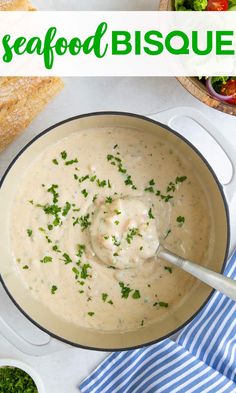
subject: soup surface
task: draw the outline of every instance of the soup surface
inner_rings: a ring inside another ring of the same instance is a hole
[[[211,220],[209,204],[203,188],[186,158],[180,156],[173,146],[164,142],[156,133],[120,128],[99,128],[82,131],[71,135],[48,147],[34,160],[24,176],[12,207],[10,222],[12,247],[15,264],[20,276],[31,293],[58,315],[79,326],[114,331],[132,330],[144,326],[168,315],[189,295],[195,282],[191,276],[155,257],[159,242],[180,255],[206,265],[210,257],[211,239]]]

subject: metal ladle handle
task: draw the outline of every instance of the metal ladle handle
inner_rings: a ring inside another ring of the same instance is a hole
[[[189,273],[208,285],[224,294],[236,302],[236,281],[229,278],[223,275],[224,274],[217,273],[209,269],[187,260],[173,253],[162,246],[160,246],[157,251],[157,256],[177,266],[183,270]]]

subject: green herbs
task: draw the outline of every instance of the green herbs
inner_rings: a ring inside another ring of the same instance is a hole
[[[172,267],[166,266],[163,268],[168,271],[170,273],[172,273]]]
[[[87,263],[87,264],[82,265],[81,270],[80,277],[83,279],[85,279],[91,275],[88,273],[88,269],[91,268],[91,265]]]
[[[102,298],[103,302],[107,302],[106,301],[108,297],[108,294],[106,293],[102,293]]]
[[[139,299],[141,297],[140,292],[139,290],[135,290],[132,295],[132,298],[135,299]]]
[[[173,197],[174,196],[169,193],[172,193],[173,194],[176,190],[178,184],[183,182],[188,178],[185,176],[179,176],[181,177],[176,177],[175,181],[170,181],[166,188],[166,193],[168,194],[164,194],[161,190],[157,189],[154,188],[155,184],[155,183],[154,179],[151,179],[148,184],[148,186],[143,190],[146,192],[152,193],[159,197],[162,200],[165,202],[169,202]]]
[[[32,229],[27,229],[27,233],[29,237],[32,237],[33,233]]]
[[[52,257],[50,256],[46,256],[40,260],[40,262],[45,264],[48,263],[52,262]]]
[[[10,367],[6,366],[7,367],[1,367],[0,370],[0,392],[5,393],[38,393],[37,387],[36,386],[32,378],[24,371],[18,368],[14,367]]]
[[[121,242],[117,240],[119,239],[116,238],[116,236],[112,235],[112,241],[115,246],[119,247],[121,244]],[[107,240],[106,238],[105,240]],[[108,237],[109,239],[109,236]]]
[[[88,193],[86,189],[85,190],[84,188],[81,192],[85,199],[86,197],[87,199]]]
[[[78,244],[77,247],[77,253],[76,255],[80,258],[82,257],[86,249],[86,246],[83,244]]]
[[[53,198],[53,202],[55,205],[58,201],[58,199],[59,195],[57,191],[58,187],[58,185],[54,184],[52,184],[52,185],[47,191],[52,194]]]
[[[93,317],[95,313],[93,312],[88,312],[88,315],[92,317],[92,315]]]
[[[78,224],[80,225],[82,232],[86,229],[91,225],[91,224],[90,220],[89,222],[90,216],[89,212],[87,215],[81,216],[78,218],[73,222],[73,226],[77,225]]]
[[[52,285],[51,289],[51,293],[53,296],[56,292],[58,288],[56,287],[58,286]]]
[[[97,182],[98,187],[103,188],[107,185],[107,181],[105,180],[101,180],[97,179],[96,184]]]
[[[111,204],[113,200],[113,198],[109,196],[110,197],[106,197],[105,202],[106,203]]]
[[[139,232],[138,228],[132,228],[128,230],[128,233],[126,237],[126,240],[128,244],[131,244],[131,242],[136,235],[137,237],[137,235],[141,237],[142,235],[139,234]]]
[[[63,253],[63,259],[60,259],[66,264],[72,263],[72,259],[71,258],[67,253]]]
[[[65,160],[66,160],[67,156],[67,152],[66,151],[62,151],[60,154],[62,159]]]
[[[185,217],[183,216],[179,216],[176,218],[176,222],[180,225],[178,226],[182,226],[183,225],[185,221]]]
[[[132,289],[128,286],[124,286],[126,285],[122,282],[119,282],[119,285],[121,289],[121,294],[122,296],[120,297],[127,299],[129,296],[130,292],[132,292]]]
[[[108,300],[109,297],[107,293],[102,293],[101,298],[102,296],[102,301],[105,303],[107,303],[111,305],[113,305],[113,301],[111,300],[112,299]]]
[[[23,268],[24,270],[28,270],[29,268],[29,266],[28,265],[24,265]]]
[[[60,154],[61,159],[64,161],[64,165],[69,166],[67,165],[71,165],[75,163],[78,163],[78,159],[76,158],[69,160],[66,161],[66,160],[68,156],[67,152],[66,151],[62,151]],[[52,163],[55,165],[59,165],[59,163],[58,159],[54,158],[53,160],[52,158]]]
[[[153,307],[160,306],[158,307],[168,308],[169,304],[165,302],[161,301],[159,302],[155,302],[153,305]]]
[[[127,170],[122,161],[120,157],[119,158],[120,153],[118,152],[117,151],[116,155],[108,154],[107,157],[107,161],[111,163],[110,164],[117,167],[118,171],[124,175],[124,183],[129,186],[134,190],[138,189],[137,188],[134,183],[132,178],[131,175],[127,174]]]
[[[67,166],[71,165],[75,163],[78,163],[78,159],[76,157],[75,159],[69,160],[65,162],[66,167]]]
[[[119,285],[121,289],[121,296],[122,298],[127,299],[132,291],[132,298],[135,299],[139,299],[141,298],[140,291],[136,289],[135,290],[130,288],[128,283],[126,286],[123,282],[119,282]]]
[[[67,201],[62,211],[62,216],[66,216],[70,210],[71,208],[71,204],[68,202]]]
[[[150,219],[155,219],[154,215],[153,214],[151,207],[148,212],[148,215]]]

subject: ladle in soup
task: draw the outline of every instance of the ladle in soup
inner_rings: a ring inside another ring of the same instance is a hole
[[[90,228],[90,236],[93,249],[100,261],[105,264],[120,269],[125,269],[136,268],[149,259],[154,257],[158,257],[175,265],[199,279],[215,289],[220,291],[236,302],[236,281],[235,281],[204,267],[183,258],[166,249],[160,242],[155,221],[152,217],[152,208],[148,208],[140,199],[130,198],[118,198],[107,203],[101,204],[94,215],[92,224]]]

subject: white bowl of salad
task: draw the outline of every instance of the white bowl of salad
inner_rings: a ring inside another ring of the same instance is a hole
[[[214,108],[229,114],[236,116],[236,76],[225,77],[227,76],[222,76],[220,77],[208,77],[199,79],[195,77],[181,77],[177,78],[184,87],[194,96],[204,103]],[[168,11],[166,10],[177,11],[236,11],[236,0],[164,0],[160,0],[160,11]]]

